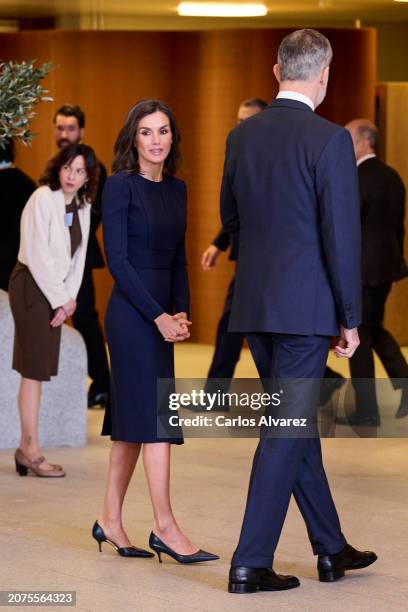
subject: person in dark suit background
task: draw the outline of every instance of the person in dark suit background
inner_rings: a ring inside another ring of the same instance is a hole
[[[98,228],[101,222],[101,209],[102,193],[107,174],[104,165],[99,161],[100,169],[98,191],[92,206],[91,225],[83,279],[77,299],[77,309],[73,316],[73,324],[83,337],[86,346],[88,361],[88,374],[92,381],[88,393],[88,407],[99,405],[105,407],[108,401],[110,377],[106,346],[95,303],[95,290],[93,276],[93,269],[105,268],[105,264],[96,234]],[[82,109],[77,105],[65,104],[58,109],[54,117],[54,128],[56,143],[59,148],[82,141],[84,135],[85,121],[85,115]]]
[[[383,326],[385,305],[393,283],[407,277],[408,271],[404,258],[405,187],[399,175],[395,170],[378,159],[375,153],[378,145],[378,128],[368,119],[356,119],[346,125],[352,137],[357,162],[361,209],[362,243],[362,281],[363,285],[362,302],[363,308],[362,323],[359,329],[360,345],[350,362],[350,369],[356,396],[356,410],[352,415],[336,418],[338,424],[377,426],[381,423],[376,393],[373,349],[377,354],[391,379],[394,389],[402,389],[401,401],[396,416],[400,418],[408,415],[408,365],[396,340]]]
[[[359,343],[357,327],[361,322],[360,229],[357,175],[351,138],[347,130],[316,115],[313,111],[324,100],[332,55],[330,42],[316,30],[300,30],[287,35],[281,43],[274,72],[280,86],[277,98],[269,107],[234,129],[228,137],[221,193],[221,215],[224,228],[233,235],[240,234],[236,281],[229,330],[245,333],[261,379],[283,381],[290,392],[289,380],[310,379],[309,391],[297,401],[282,400],[286,415],[309,405],[317,409],[318,398],[314,381],[323,377],[331,336],[339,336],[334,353],[339,357],[351,358]],[[295,576],[279,576],[272,569],[274,555],[292,493],[306,523],[314,554],[318,555],[318,572],[321,581],[335,581],[348,570],[365,567],[377,560],[375,553],[358,551],[348,544],[343,534],[324,470],[318,434],[308,437],[263,431],[255,454],[241,535],[231,563],[228,590],[232,593],[246,593],[261,590],[281,590],[300,586]]]
[[[214,353],[207,377],[206,389],[210,391],[211,379],[225,379],[229,382],[234,375],[235,367],[239,360],[245,334],[228,332],[228,327],[235,281],[235,274],[228,287],[222,314],[217,327],[216,339]],[[221,228],[217,235],[202,255],[201,263],[204,271],[210,271],[214,269],[218,258],[222,252],[230,248],[229,259],[235,262],[237,258],[237,245],[232,243],[228,232]],[[250,98],[242,102],[238,108],[237,119],[238,124],[261,111],[267,106],[267,102],[259,98]],[[215,380],[215,385],[218,389],[220,381]],[[228,391],[229,383],[224,390]]]
[[[245,334],[237,332],[229,332],[228,329],[235,283],[235,273],[228,287],[221,318],[218,323],[214,353],[207,376],[206,391],[213,392],[221,387],[223,392],[227,392],[242,350]],[[214,271],[219,256],[230,248],[229,260],[236,262],[238,254],[238,242],[236,238],[232,244],[230,234],[222,227],[202,256],[201,263],[204,271]],[[344,378],[337,372],[326,366],[321,391],[321,405],[327,403],[333,394],[344,382]],[[268,107],[266,102],[260,98],[250,98],[240,103],[237,115],[237,125]],[[197,407],[189,407],[196,411]],[[204,406],[199,408],[203,410]]]
[[[29,198],[36,188],[35,182],[26,174],[14,165],[15,154],[13,141],[7,141],[4,148],[0,147],[0,208],[1,212],[0,235],[0,288],[7,292],[11,273],[17,261],[17,257],[20,241],[20,222],[23,209]]]

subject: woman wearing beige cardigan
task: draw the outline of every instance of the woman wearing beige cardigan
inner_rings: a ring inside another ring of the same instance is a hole
[[[65,473],[61,466],[51,465],[42,455],[39,442],[38,423],[42,382],[57,374],[62,323],[75,312],[77,294],[82,280],[90,225],[90,204],[96,190],[98,166],[93,150],[84,144],[75,144],[64,148],[48,163],[44,176],[40,180],[41,186],[30,197],[22,213],[20,246],[17,263],[11,275],[9,288],[10,304],[15,324],[13,367],[22,375],[18,400],[21,425],[21,442],[15,454],[16,471],[22,476],[26,475],[29,469],[38,477],[63,477]]]

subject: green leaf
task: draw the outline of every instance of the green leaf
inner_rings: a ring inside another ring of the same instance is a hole
[[[46,63],[34,69],[35,60],[19,62],[9,61],[0,63],[0,147],[10,138],[16,138],[27,145],[31,140],[34,134],[28,129],[20,129],[24,126],[28,126],[29,122],[36,114],[34,107],[41,101],[48,102],[54,99],[48,95],[48,90],[43,87],[41,82],[56,65],[50,63]]]

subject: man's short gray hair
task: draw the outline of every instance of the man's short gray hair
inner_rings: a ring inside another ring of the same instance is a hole
[[[278,63],[280,71],[280,81],[307,81],[313,79],[322,69],[330,64],[333,54],[329,40],[318,31],[311,29],[301,29],[293,32],[286,36],[282,41],[279,47],[278,54]]]
[[[376,125],[369,123],[371,124],[363,124],[357,127],[357,136],[358,140],[368,140],[369,143],[372,149],[377,149],[379,142],[379,136],[378,129]]]

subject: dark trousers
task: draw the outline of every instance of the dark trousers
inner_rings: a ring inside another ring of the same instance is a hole
[[[222,314],[218,324],[217,329],[215,348],[211,364],[207,375],[207,379],[226,379],[223,385],[215,381],[215,385],[218,389],[221,385],[224,392],[227,392],[237,364],[239,360],[245,336],[245,334],[237,332],[228,332],[229,321],[230,319],[233,295],[235,284],[235,275],[229,284]],[[324,378],[331,378],[336,376],[336,372],[327,366],[325,367]],[[211,386],[211,382],[207,380],[206,389],[208,390]]]
[[[320,438],[301,438],[261,437],[254,457],[246,507],[239,543],[232,559],[232,565],[252,567],[272,567],[274,554],[281,532],[292,493],[305,521],[314,554],[334,554],[340,551],[346,543],[343,535],[322,462]],[[260,378],[305,379],[320,379],[323,374],[329,348],[329,338],[267,333],[260,334],[255,333],[246,335]]]
[[[103,393],[109,391],[109,387],[110,377],[107,354],[103,333],[99,321],[95,305],[95,294],[92,271],[91,267],[85,266],[83,280],[77,298],[77,308],[73,316],[73,322],[74,326],[81,334],[85,342],[88,360],[88,370],[89,376],[92,380],[92,391],[95,393]]]
[[[223,312],[217,328],[215,350],[208,374],[208,379],[228,379],[228,382],[233,377],[236,365],[239,360],[245,334],[236,332],[228,332],[228,328],[231,311],[232,301],[235,283],[235,275],[231,281],[227,291]],[[211,384],[208,381],[207,387]],[[226,387],[224,391],[229,390]]]
[[[403,387],[404,383],[403,379],[408,379],[408,366],[399,345],[393,337],[383,326],[385,303],[391,288],[391,282],[373,287],[363,287],[362,314],[362,324],[359,328],[360,344],[350,362],[350,370],[356,397],[356,411],[359,416],[373,416],[379,414],[375,385],[374,351],[377,353],[395,389]]]

